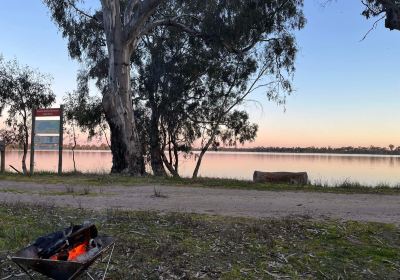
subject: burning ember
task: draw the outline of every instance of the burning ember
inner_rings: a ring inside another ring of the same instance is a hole
[[[68,261],[73,261],[79,257],[81,255],[85,254],[87,252],[87,248],[88,244],[82,244],[77,246],[68,252]]]
[[[85,243],[83,244],[78,245],[67,252],[62,252],[57,254],[50,257],[51,260],[61,260],[74,261],[80,256],[86,254],[88,250],[87,246],[89,245]]]
[[[102,245],[100,241],[96,241],[97,233],[97,228],[93,225],[89,225],[87,226],[73,226],[62,231],[56,232],[38,239],[34,244],[38,250],[39,257],[57,261],[67,261],[84,262],[88,260],[100,251]]]

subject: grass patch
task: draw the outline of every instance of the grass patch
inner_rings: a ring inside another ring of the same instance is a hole
[[[0,180],[5,180],[46,184],[62,184],[66,185],[66,193],[74,193],[74,186],[84,186],[84,193],[90,192],[89,187],[100,187],[116,185],[121,186],[165,185],[216,188],[257,190],[278,191],[292,191],[315,192],[338,193],[395,194],[400,194],[400,186],[391,187],[386,184],[380,184],[374,187],[364,186],[356,182],[345,181],[331,186],[325,183],[317,182],[313,184],[305,185],[278,184],[266,183],[255,183],[250,181],[230,179],[208,178],[196,178],[198,179],[147,176],[141,177],[135,177],[116,175],[94,174],[85,174],[67,173],[61,176],[54,173],[43,172],[41,173],[36,173],[33,177],[20,175],[12,173],[0,174]]]
[[[188,214],[164,214],[152,212],[127,212],[112,210],[99,212],[17,204],[0,204],[0,279],[21,272],[6,258],[10,253],[25,246],[39,236],[64,227],[87,220],[95,222],[101,232],[117,237],[117,243],[108,279],[273,279],[283,277],[294,279],[382,279],[400,279],[400,229],[391,225],[370,223],[329,221],[325,222],[316,222],[301,218],[260,220]],[[106,265],[100,263],[92,272],[100,274]]]
[[[25,190],[10,188],[0,189],[0,193],[22,194],[29,194],[33,195],[35,194],[45,196],[74,196],[72,197],[79,196],[87,196],[91,197],[102,196],[102,197],[107,196],[111,196],[115,194],[111,193],[105,193],[100,190],[98,192],[94,192],[89,188],[91,187],[84,187],[84,188],[80,190],[75,190],[74,188],[72,192],[69,188],[64,191],[53,191],[49,190],[43,191],[33,191]]]

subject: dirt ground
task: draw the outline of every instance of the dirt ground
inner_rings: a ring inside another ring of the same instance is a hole
[[[308,216],[315,219],[334,218],[332,219],[367,221],[400,224],[400,195],[346,194],[340,194],[309,192],[301,192],[240,190],[164,186],[137,186],[133,187],[115,186],[94,187],[39,184],[5,181],[0,181],[0,201],[7,202],[18,202],[96,209],[109,209],[114,208],[136,210],[152,210],[164,212],[181,212],[211,214],[230,216],[264,218],[269,217]]]

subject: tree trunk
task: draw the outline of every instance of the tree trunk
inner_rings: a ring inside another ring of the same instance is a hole
[[[22,166],[22,170],[24,175],[27,175],[28,173],[27,167],[26,164],[26,160],[28,151],[29,139],[29,129],[28,131],[26,112],[23,118],[23,128],[24,132],[23,145],[23,149]]]
[[[166,173],[164,167],[161,153],[163,153],[160,143],[160,136],[158,124],[158,119],[159,119],[156,112],[154,111],[157,109],[153,109],[152,112],[150,122],[150,131],[149,135],[150,141],[150,148],[151,164],[154,176],[166,176]]]
[[[26,163],[27,153],[28,151],[26,143],[23,144],[23,149],[22,166],[22,170],[24,175],[27,175],[28,174],[27,169]]]
[[[111,137],[111,148],[113,159],[112,173],[128,173],[134,175],[143,175],[145,171],[144,159],[135,120],[134,121],[132,98],[130,90],[130,52],[120,44],[115,43],[113,48],[114,54],[110,55],[109,78],[109,91],[103,97],[103,105],[107,121],[110,127]]]
[[[130,79],[130,58],[133,50],[137,44],[137,39],[128,43],[124,38],[123,27],[121,21],[120,1],[112,1],[102,0],[103,14],[103,21],[107,40],[107,44],[109,59],[108,88],[103,97],[103,106],[105,113],[106,119],[109,125],[111,134],[111,148],[113,159],[112,173],[123,173],[139,176],[145,174],[145,167],[143,153],[139,138],[135,120],[134,120],[131,88]]]
[[[172,177],[180,178],[180,176],[174,168],[173,166],[168,160],[165,154],[163,152],[161,155],[164,163],[169,172],[174,176]]]
[[[205,150],[205,148],[202,149],[198,159],[196,163],[196,164],[192,177],[192,179],[196,179],[198,176],[199,171],[203,157],[206,152],[208,148],[208,146]]]
[[[207,143],[201,150],[199,157],[199,158],[197,161],[196,166],[193,172],[192,179],[196,179],[199,174],[199,173],[201,162],[202,161],[205,154],[208,150],[213,142],[214,142],[215,136],[215,132],[218,126],[219,125],[217,125],[213,127],[212,132],[210,138]]]
[[[75,155],[75,151],[77,144],[76,138],[75,127],[74,121],[72,121],[73,136],[73,140],[72,155],[74,171],[75,174],[77,172],[76,165]]]

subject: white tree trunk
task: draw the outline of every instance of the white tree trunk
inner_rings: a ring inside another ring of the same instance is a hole
[[[119,0],[102,0],[103,8],[103,19],[107,40],[107,44],[109,55],[109,78],[108,89],[103,98],[103,105],[107,121],[110,127],[111,137],[111,149],[113,156],[113,163],[112,172],[117,173],[128,173],[134,175],[143,175],[145,171],[144,158],[134,117],[130,79],[130,60],[132,49],[136,46],[136,42],[127,44],[124,39],[124,34],[121,19]]]

